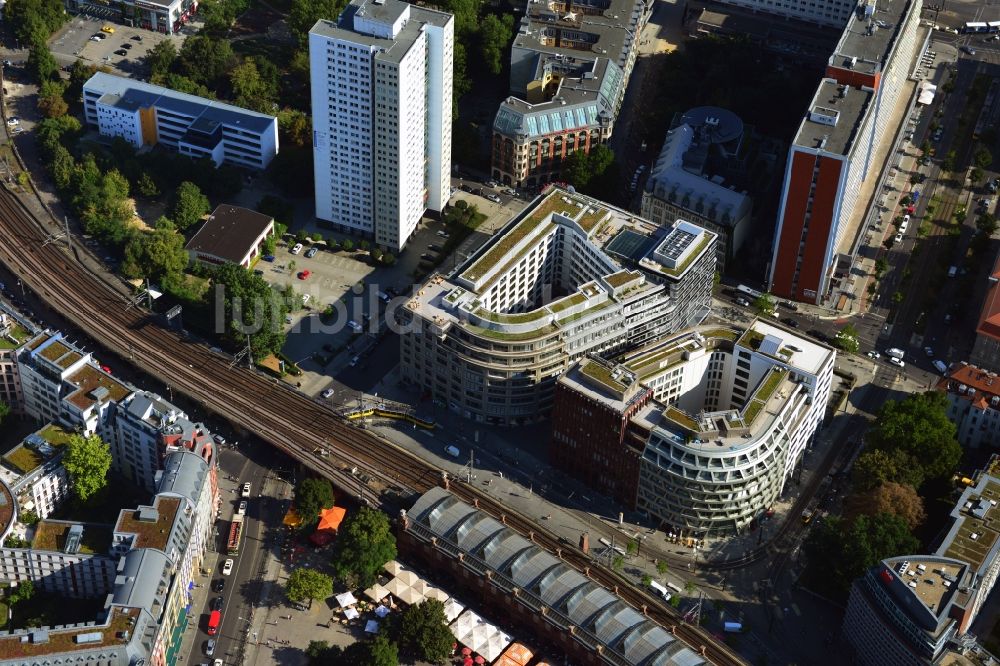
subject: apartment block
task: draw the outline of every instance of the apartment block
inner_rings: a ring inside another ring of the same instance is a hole
[[[84,84],[83,99],[86,122],[105,136],[123,138],[136,148],[162,144],[194,159],[208,158],[217,166],[225,164],[257,170],[265,169],[278,152],[278,130],[276,117],[112,74],[98,72]]]
[[[648,512],[673,531],[690,536],[739,533],[770,509],[794,472],[820,424],[830,395],[835,350],[759,319],[745,329],[702,326],[655,342],[617,357],[617,363],[588,358],[559,379],[548,455],[561,469],[603,492],[611,492],[628,506]]]
[[[988,283],[976,330],[976,336],[973,349],[970,355],[970,362],[978,366],[994,371],[1000,370],[1000,255],[998,255],[988,279]]]
[[[953,661],[955,655],[979,651],[975,639],[968,631],[995,585],[1000,568],[1000,536],[994,524],[1000,499],[1000,478],[982,473],[977,476],[976,485],[965,489],[951,513],[952,524],[936,551],[930,555],[916,554],[887,558],[853,583],[842,630],[845,638],[851,646],[855,663],[876,666],[908,666],[916,664],[963,663],[968,660]]]
[[[884,3],[860,3],[850,16],[789,151],[769,273],[769,291],[780,297],[817,304],[832,296],[848,281],[858,240],[865,230],[870,202],[877,196],[876,185],[890,158],[889,150],[902,124],[895,121],[907,110],[912,83],[907,83],[925,32],[919,28],[921,0],[890,0]]]
[[[394,0],[352,0],[336,21],[320,20],[312,27],[309,35],[313,121],[313,146],[316,216],[343,231],[360,234],[393,251],[402,249],[427,210],[440,213],[450,197],[454,35],[454,18],[449,14]]]
[[[67,498],[69,491],[69,480],[60,460],[71,433],[57,424],[50,424],[29,435],[19,444],[3,455],[0,477],[16,498],[18,511],[30,511],[42,519],[47,517]]]
[[[22,346],[28,342],[38,331],[32,322],[4,304],[0,302],[0,400],[10,407],[13,414],[24,415],[25,411],[23,403],[22,384],[19,374],[17,355]]]
[[[946,395],[948,402],[947,417],[956,425],[956,436],[960,444],[965,448],[994,447],[1000,440],[1000,378],[997,373],[964,362],[956,364],[937,382],[936,389]]]
[[[531,0],[524,4],[524,14],[511,48],[510,96],[502,102],[493,123],[492,176],[498,181],[533,191],[560,178],[564,160],[575,151],[588,151],[610,138],[639,49],[639,39],[652,11],[653,3],[646,0],[603,0],[585,3],[556,2],[538,3]]]
[[[551,408],[556,379],[576,361],[590,353],[620,352],[701,321],[708,314],[715,261],[715,234],[680,219],[664,228],[591,198],[554,188],[538,198],[449,276],[431,275],[396,315],[409,334],[401,335],[401,377],[466,417],[490,424],[515,425],[543,418]]]

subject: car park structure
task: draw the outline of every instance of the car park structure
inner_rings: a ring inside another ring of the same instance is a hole
[[[401,337],[401,376],[468,417],[488,423],[514,425],[542,418],[550,408],[555,381],[573,362],[588,353],[626,350],[698,322],[708,314],[714,270],[716,234],[681,220],[661,227],[594,199],[554,188],[534,201],[489,242],[449,276],[433,274],[398,312],[398,319],[412,331]]]

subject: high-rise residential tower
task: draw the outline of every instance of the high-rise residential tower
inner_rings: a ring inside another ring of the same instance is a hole
[[[332,222],[338,229],[363,234],[381,246],[394,250],[402,249],[426,210],[442,211],[450,195],[454,18],[449,14],[413,6],[399,0],[352,0],[336,22],[319,20],[310,31],[310,51],[316,217]]]

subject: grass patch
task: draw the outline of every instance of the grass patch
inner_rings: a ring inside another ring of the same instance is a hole
[[[10,329],[6,335],[0,338],[0,350],[10,350],[21,346],[28,338],[30,334],[25,328],[16,322]]]
[[[476,316],[489,321],[502,324],[506,323],[510,324],[527,323],[541,319],[549,315],[542,308],[525,313],[501,313],[488,310],[484,308],[478,308],[472,313]]]
[[[670,406],[664,414],[665,417],[685,429],[691,432],[698,432],[700,429],[698,423],[692,418],[674,406]]]
[[[73,599],[60,594],[46,592],[36,585],[34,594],[30,599],[22,601],[12,606],[13,615],[10,629],[26,629],[31,627],[50,626],[58,624],[66,624],[95,619],[104,606],[104,598],[84,599]],[[97,630],[91,627],[90,631]]]
[[[530,340],[543,337],[551,334],[559,330],[551,324],[531,331],[520,333],[508,333],[479,327],[469,324],[465,328],[471,333],[480,337],[512,342]]]

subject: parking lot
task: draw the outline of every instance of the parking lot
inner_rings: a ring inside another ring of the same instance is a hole
[[[184,38],[184,34],[170,36],[144,29],[121,25],[100,19],[79,16],[73,18],[59,31],[55,34],[50,42],[50,49],[60,64],[66,64],[77,58],[89,63],[109,66],[134,76],[142,71],[142,59],[155,45],[164,40],[172,40],[179,50]],[[114,33],[101,32],[104,26],[112,28]],[[96,41],[91,38],[99,34],[105,37]],[[125,55],[114,53],[124,49]]]

